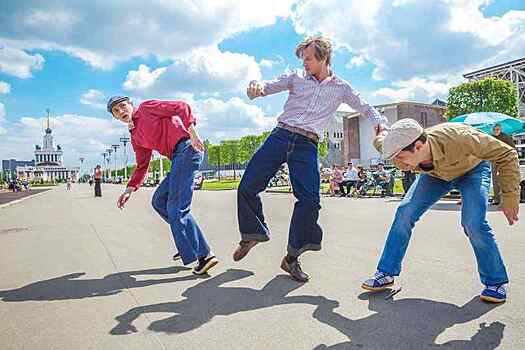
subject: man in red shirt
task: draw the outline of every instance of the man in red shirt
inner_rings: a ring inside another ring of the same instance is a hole
[[[107,109],[115,118],[127,124],[131,134],[131,143],[135,153],[137,166],[124,192],[118,199],[117,206],[122,209],[131,196],[142,184],[147,174],[153,149],[172,160],[171,170],[163,181],[159,185],[152,198],[152,205],[162,218],[170,225],[175,244],[179,252],[174,258],[180,257],[185,265],[198,261],[197,265],[192,272],[196,274],[204,274],[219,262],[212,253],[200,228],[190,212],[192,198],[194,177],[202,161],[204,146],[194,127],[195,121],[189,105],[180,101],[168,101],[150,100],[142,102],[136,110],[127,96],[114,96],[108,101]]]

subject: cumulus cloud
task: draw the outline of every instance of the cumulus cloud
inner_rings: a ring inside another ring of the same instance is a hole
[[[10,92],[11,91],[11,87],[9,83],[2,81],[0,81],[0,94],[6,94]]]
[[[501,16],[487,17],[482,13],[482,7],[488,1],[478,0],[456,0],[422,1],[400,0],[392,2],[384,1],[369,1],[328,0],[323,2],[305,1],[298,5],[293,16],[294,26],[298,32],[309,35],[321,33],[332,38],[338,48],[347,48],[352,54],[362,57],[375,66],[373,78],[379,80],[408,80],[414,77],[432,78],[462,74],[471,69],[480,68],[487,64],[519,58],[525,56],[525,11],[509,11]]]
[[[458,81],[451,78],[448,80],[436,81],[418,77],[415,77],[408,80],[392,81],[392,88],[382,88],[375,91],[372,95],[376,97],[384,97],[391,101],[397,102],[402,101],[413,100],[426,101],[431,102],[429,101],[435,98],[443,98],[447,95],[449,90],[453,85],[450,81]]]
[[[258,134],[270,129],[275,125],[275,118],[266,116],[260,107],[246,103],[237,96],[225,101],[220,99],[210,98],[194,102],[195,111],[198,118],[198,128],[203,138],[209,138],[213,143],[225,138],[238,138],[250,134]]]
[[[4,104],[0,102],[0,135],[2,135],[6,133],[6,131],[2,126],[5,121],[5,117],[6,113]]]
[[[261,73],[258,65],[254,58],[245,54],[221,52],[216,46],[194,50],[185,56],[175,60],[170,66],[153,69],[145,65],[140,65],[137,70],[129,72],[123,85],[123,89],[137,93],[161,96],[165,96],[176,92],[207,93],[222,92],[237,92],[245,89],[250,80],[261,78]]]
[[[91,89],[82,95],[80,99],[80,103],[91,106],[98,109],[105,109],[106,107],[106,97],[103,92],[100,91],[95,89]]]
[[[101,162],[102,158],[101,153],[113,143],[117,142],[121,136],[129,134],[125,126],[112,118],[107,119],[71,114],[66,114],[50,118],[55,147],[59,143],[64,151],[64,163],[69,166],[79,166],[78,157],[86,157],[85,165],[94,165]],[[11,157],[19,159],[34,159],[34,144],[42,144],[44,126],[46,121],[45,117],[26,116],[15,122],[3,122],[4,134],[0,139],[0,148],[4,157]],[[5,109],[0,102],[0,112]]]
[[[80,58],[95,67],[105,69],[113,67],[116,62],[135,57],[154,55],[161,60],[180,57],[196,48],[212,46],[231,36],[254,28],[272,25],[279,18],[288,18],[295,0],[272,0],[259,2],[230,0],[220,1],[197,0],[193,1],[168,1],[156,0],[145,6],[140,0],[128,1],[124,7],[120,1],[96,1],[73,3],[63,0],[49,2],[31,1],[11,1],[3,5],[0,20],[3,25],[0,41],[9,40],[23,49],[53,49],[63,51]]]
[[[23,79],[32,77],[32,71],[42,69],[44,62],[44,58],[39,54],[31,55],[22,50],[7,46],[4,44],[0,44],[0,72]]]

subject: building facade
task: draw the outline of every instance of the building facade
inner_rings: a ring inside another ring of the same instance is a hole
[[[47,182],[62,181],[70,178],[74,181],[78,181],[79,171],[79,167],[65,167],[63,164],[63,152],[60,145],[54,146],[53,142],[52,129],[50,128],[49,115],[48,115],[46,127],[42,145],[35,145],[35,158],[33,165],[25,166],[16,166],[16,172],[18,177],[32,181],[39,181],[41,180]]]
[[[381,159],[380,155],[373,146],[373,139],[375,135],[372,123],[369,119],[363,116],[359,113],[353,112],[344,117],[343,122],[343,159],[345,162],[352,160],[354,163],[361,164],[366,167],[377,164]],[[390,124],[404,118],[411,118],[417,120],[424,128],[439,124],[445,121],[444,115],[445,107],[440,105],[411,102],[399,102],[395,103],[373,106],[377,109],[382,112]]]
[[[343,164],[343,118],[347,115],[351,113],[343,107],[337,110],[332,117],[327,125],[323,130],[322,134],[322,138],[328,140],[328,154],[324,157],[320,158],[320,162],[323,167],[329,167],[335,164]]]
[[[7,160],[2,160],[2,170],[5,175],[10,178],[15,177],[16,177],[16,171],[17,167],[31,166],[33,167],[35,166],[35,162],[34,160],[28,161],[19,161],[15,159],[9,159]]]

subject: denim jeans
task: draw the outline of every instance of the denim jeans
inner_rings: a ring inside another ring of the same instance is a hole
[[[495,285],[509,282],[505,267],[491,229],[486,219],[486,214],[491,175],[490,164],[483,160],[480,164],[465,174],[451,181],[445,181],[426,174],[419,175],[400,204],[396,212],[394,220],[389,232],[381,258],[378,265],[378,270],[394,276],[400,275],[401,264],[408,246],[413,227],[422,215],[428,209],[443,196],[454,188],[460,191],[462,200],[461,215],[461,223],[465,233],[469,239],[476,257],[481,282],[486,285]]]
[[[178,143],[173,153],[171,170],[160,184],[154,194],[152,200],[152,206],[159,214],[170,226],[174,241],[182,260],[185,265],[189,264],[201,257],[209,255],[210,249],[202,232],[190,211],[192,199],[194,177],[202,161],[202,154],[194,149],[189,140],[184,140]]]
[[[257,151],[251,159],[248,164],[239,186],[237,198],[238,203],[238,222],[242,240],[252,240],[261,242],[269,240],[270,232],[265,220],[259,193],[265,190],[269,182],[283,163],[288,163],[290,180],[293,189],[293,193],[297,200],[294,207],[289,230],[288,247],[288,255],[297,256],[308,250],[321,250],[322,230],[317,222],[320,208],[320,176],[318,166],[317,145],[308,138],[281,128],[275,128],[264,143]]]

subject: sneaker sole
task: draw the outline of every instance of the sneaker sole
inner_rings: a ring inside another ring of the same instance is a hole
[[[394,282],[393,282],[386,284],[380,287],[372,287],[365,284],[362,284],[361,287],[366,290],[373,291],[382,291],[394,285]]]
[[[205,274],[212,268],[219,263],[218,259],[214,259],[212,260],[211,260],[206,264],[202,270],[198,271],[192,270],[193,274],[197,275],[201,275]]]
[[[500,299],[488,296],[486,296],[480,295],[480,299],[483,301],[491,303],[496,303],[498,304],[503,303],[507,300],[505,299]]]

